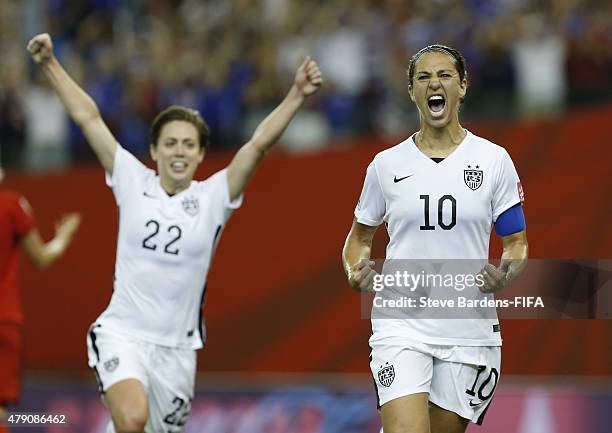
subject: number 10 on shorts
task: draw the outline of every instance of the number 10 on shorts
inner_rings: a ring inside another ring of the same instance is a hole
[[[475,379],[471,387],[465,391],[472,398],[470,401],[470,406],[475,406],[481,404],[489,399],[493,395],[499,378],[499,374],[496,368],[492,367],[489,371],[488,375],[481,374],[487,370],[487,366],[478,366]],[[478,385],[481,375],[484,380]],[[478,400],[475,401],[476,397]]]

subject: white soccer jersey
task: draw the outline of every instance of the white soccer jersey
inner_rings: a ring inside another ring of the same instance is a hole
[[[241,205],[242,196],[230,203],[226,170],[221,170],[203,182],[195,181],[185,190],[170,197],[161,187],[159,176],[118,145],[112,177],[107,175],[107,184],[112,187],[119,210],[119,228],[113,294],[109,305],[96,322],[107,329],[165,346],[197,349],[203,346],[205,334],[201,310],[204,299],[207,275],[216,243],[222,230],[232,211]]]
[[[355,213],[357,222],[371,227],[386,223],[390,240],[387,247],[386,259],[468,259],[480,269],[487,262],[490,235],[493,224],[501,213],[522,201],[519,179],[510,157],[505,149],[467,131],[466,137],[451,155],[437,163],[416,148],[413,136],[401,143],[379,153],[368,167],[364,186]],[[431,344],[481,346],[502,345],[495,315],[495,319],[372,319],[373,339],[402,336]]]

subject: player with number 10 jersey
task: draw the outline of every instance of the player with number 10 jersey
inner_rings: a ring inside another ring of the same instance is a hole
[[[489,255],[489,241],[492,225],[504,211],[521,203],[518,175],[506,150],[466,130],[465,136],[456,150],[439,163],[426,156],[417,148],[414,134],[402,143],[379,153],[368,167],[362,193],[355,211],[357,222],[370,226],[386,225],[389,237],[386,253],[386,260],[418,260],[443,261],[462,260],[461,267],[479,272]],[[497,319],[451,319],[441,320],[424,318],[417,321],[385,319],[373,319],[373,340],[381,339],[397,333],[432,344],[448,344],[470,346],[490,346],[501,345],[500,333],[496,331]]]
[[[459,122],[459,107],[466,95],[468,82],[465,61],[458,51],[442,45],[432,45],[421,50],[411,58],[408,70],[408,90],[420,113],[420,129],[403,142],[376,155],[367,170],[362,192],[354,213],[354,220],[343,250],[343,261],[349,284],[359,291],[371,291],[380,276],[372,269],[371,252],[372,239],[378,227],[384,223],[389,236],[383,273],[385,278],[394,274],[389,268],[403,269],[395,262],[404,260],[406,272],[426,268],[431,275],[450,265],[457,276],[453,263],[463,261],[463,276],[472,275],[480,284],[470,288],[472,297],[502,289],[524,269],[527,256],[527,244],[522,204],[522,191],[517,173],[506,150],[466,130]],[[495,313],[485,317],[476,313],[460,317],[449,308],[440,315],[409,307],[389,316],[376,302],[381,298],[379,293],[373,303],[370,367],[373,376],[384,433],[425,433],[464,432],[469,421],[481,424],[492,399],[500,375],[501,355],[500,327]],[[489,239],[494,226],[503,243],[502,261],[499,267],[489,264]],[[426,292],[431,299],[446,289],[438,286]],[[396,295],[401,284],[394,284],[384,294]],[[447,289],[452,295],[460,288],[456,285]]]

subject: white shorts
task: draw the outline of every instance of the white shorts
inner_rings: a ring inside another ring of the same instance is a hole
[[[102,396],[113,384],[126,379],[137,379],[142,383],[147,394],[149,407],[149,415],[145,430],[148,433],[178,433],[182,431],[191,408],[194,392],[196,365],[196,352],[192,349],[169,348],[106,330],[100,324],[93,324],[87,335],[88,364],[94,371]]]
[[[370,366],[374,381],[379,407],[396,398],[422,392],[429,393],[429,401],[442,408],[453,412],[481,426],[500,377],[501,347],[497,346],[474,347],[433,345],[396,338],[387,338],[370,343],[371,351]]]

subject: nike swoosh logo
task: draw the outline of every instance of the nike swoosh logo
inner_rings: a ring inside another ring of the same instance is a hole
[[[398,179],[396,175],[394,178],[394,183],[397,183],[414,175],[412,174],[410,174],[410,175],[399,178]]]
[[[469,404],[472,408],[473,407],[477,406],[481,404],[482,404],[482,402],[474,403],[473,402],[471,399],[469,402]]]
[[[156,198],[155,196],[151,195],[146,192],[143,192],[143,194],[145,197],[152,198]]]

